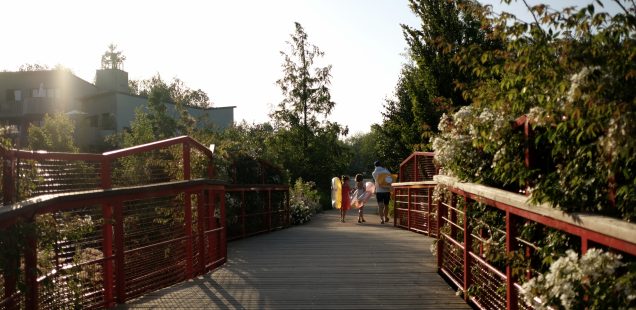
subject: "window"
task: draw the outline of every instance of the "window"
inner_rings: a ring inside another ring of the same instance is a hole
[[[98,127],[98,115],[96,115],[88,117],[88,119],[90,127]]]
[[[10,89],[6,91],[6,100],[9,101],[21,101],[22,99],[22,91],[20,90]]]
[[[104,130],[115,130],[116,128],[116,120],[113,114],[109,113],[103,113],[102,116],[101,129]]]

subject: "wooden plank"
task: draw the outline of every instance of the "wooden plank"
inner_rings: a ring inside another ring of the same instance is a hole
[[[138,308],[171,309],[176,308],[209,309],[221,308],[240,309],[471,309],[436,272],[436,260],[429,250],[434,239],[422,235],[396,228],[389,224],[380,225],[380,219],[372,208],[367,207],[366,214],[367,223],[359,224],[355,221],[357,214],[352,209],[346,223],[340,223],[338,211],[329,211],[315,216],[310,223],[266,234],[231,242],[228,247],[228,263],[210,274],[146,295],[119,308]]]

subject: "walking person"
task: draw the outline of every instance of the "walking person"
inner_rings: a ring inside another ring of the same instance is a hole
[[[345,222],[346,213],[348,210],[350,206],[350,199],[351,189],[349,185],[349,181],[350,179],[347,175],[343,175],[341,179],[342,183],[341,194],[341,206],[340,210],[341,214],[341,222]]]
[[[379,213],[381,220],[381,225],[389,221],[388,213],[389,209],[390,197],[390,190],[391,192],[390,182],[386,183],[386,178],[391,178],[391,174],[390,171],[382,166],[380,160],[374,162],[375,169],[372,174],[375,181],[376,197],[378,203]]]
[[[366,195],[366,189],[363,183],[363,178],[362,174],[356,174],[355,179],[355,186],[353,196],[352,196],[355,201],[356,205],[353,207],[358,207],[358,223],[366,222],[364,218],[364,206]]]

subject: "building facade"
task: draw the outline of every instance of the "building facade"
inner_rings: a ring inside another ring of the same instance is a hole
[[[94,149],[103,144],[105,137],[127,129],[134,118],[136,109],[146,107],[148,98],[129,94],[127,72],[117,69],[101,69],[96,72],[95,85],[76,76],[67,70],[22,71],[18,72],[0,72],[0,126],[13,134],[18,148],[25,145],[29,125],[40,125],[45,114],[64,113],[74,120],[77,127],[75,139],[77,145],[84,149]],[[199,127],[212,127],[221,130],[232,125],[234,121],[234,106],[223,107],[201,108],[188,107],[187,109],[191,116],[195,118]],[[168,113],[177,116],[175,104],[166,103]]]

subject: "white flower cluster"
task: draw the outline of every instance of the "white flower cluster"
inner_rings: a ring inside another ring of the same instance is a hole
[[[292,224],[297,225],[305,223],[311,221],[312,212],[311,208],[305,204],[305,202],[299,199],[295,204],[291,205],[291,218]]]
[[[634,131],[636,131],[633,123],[628,121],[629,119],[633,119],[632,112],[628,112],[628,113],[615,116],[611,118],[605,135],[599,139],[599,143],[607,157],[613,161],[617,159],[620,151],[630,144],[629,142],[632,138]]]
[[[622,256],[595,249],[591,249],[580,258],[577,253],[571,250],[566,251],[566,256],[558,259],[550,266],[550,270],[545,274],[540,275],[523,284],[522,292],[527,303],[532,305],[537,309],[561,308],[566,309],[580,309],[585,308],[582,294],[590,298],[599,298],[592,292],[599,291],[609,298],[617,298],[616,294],[624,294],[624,299],[630,301],[636,299],[636,292],[633,287],[623,287],[616,281],[615,270],[624,265],[621,261]],[[600,290],[593,290],[592,286],[603,288]]]
[[[570,80],[571,82],[570,88],[568,91],[567,98],[568,102],[573,102],[581,99],[585,100],[585,96],[582,92],[582,86],[585,86],[590,75],[592,73],[597,70],[600,70],[600,67],[596,66],[594,67],[584,67],[577,73],[571,76]]]

